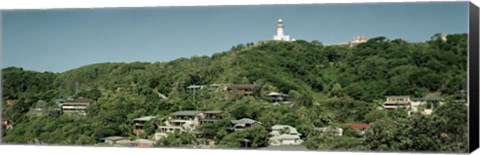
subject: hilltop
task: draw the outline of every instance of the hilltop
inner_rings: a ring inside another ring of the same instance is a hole
[[[290,42],[276,41],[266,41],[236,45],[231,50],[208,56],[181,58],[168,62],[100,63],[85,66],[60,73],[55,73],[26,71],[20,68],[3,68],[3,100],[14,99],[17,103],[8,109],[4,103],[2,117],[11,119],[16,127],[4,133],[4,141],[10,143],[27,143],[36,139],[49,144],[95,144],[103,137],[117,135],[135,137],[131,132],[131,119],[152,115],[165,117],[170,113],[180,110],[221,110],[227,114],[226,120],[238,119],[246,117],[262,121],[264,128],[258,129],[260,133],[276,124],[286,124],[294,126],[306,136],[306,145],[310,148],[349,148],[362,149],[366,147],[349,146],[348,141],[362,144],[366,139],[353,136],[340,139],[342,147],[321,145],[322,141],[315,140],[314,126],[338,126],[342,124],[359,122],[376,123],[387,120],[387,116],[377,110],[388,95],[408,95],[418,97],[439,96],[449,99],[459,90],[465,89],[467,81],[467,34],[450,34],[445,42],[439,39],[418,43],[408,43],[401,39],[389,40],[384,37],[377,37],[353,47],[345,46],[325,46],[316,41],[309,42],[300,40]],[[38,117],[32,117],[26,114],[41,99],[52,103],[57,98],[76,98],[80,97],[93,99],[94,103],[88,107],[86,117],[74,117],[56,114]],[[254,84],[253,95],[246,97],[240,96],[230,97],[222,91],[215,92],[201,91],[193,98],[187,87],[193,85],[210,85],[213,84]],[[243,144],[234,141],[242,136],[223,133],[223,126],[219,124],[214,128],[219,145],[231,147]],[[291,98],[292,106],[273,106],[265,95],[270,92],[278,92],[286,94]],[[401,122],[404,112],[395,112],[388,120]],[[151,125],[141,137],[149,138],[156,128]],[[257,147],[266,146],[265,142],[260,140],[250,144]],[[402,144],[403,147],[396,146],[389,149],[405,149],[408,144]],[[376,139],[368,139],[373,145]],[[367,146],[372,149],[382,149],[373,146]],[[159,98],[160,93],[168,99]]]

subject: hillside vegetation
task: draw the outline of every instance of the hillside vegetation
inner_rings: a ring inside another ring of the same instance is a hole
[[[266,41],[236,45],[231,50],[214,54],[210,56],[197,56],[189,58],[181,58],[168,62],[101,63],[88,65],[61,73],[35,72],[13,67],[2,69],[3,98],[2,105],[2,117],[10,119],[15,127],[2,132],[4,143],[34,143],[92,145],[100,142],[100,138],[117,135],[131,137],[135,137],[132,132],[132,119],[144,116],[157,115],[162,117],[179,110],[223,110],[227,116],[222,121],[201,127],[200,131],[214,135],[219,147],[241,147],[245,145],[242,140],[247,137],[255,140],[247,145],[254,148],[268,146],[268,129],[275,124],[284,124],[296,127],[304,136],[305,144],[309,149],[336,150],[429,151],[467,152],[467,107],[463,104],[455,104],[450,101],[454,93],[466,88],[467,80],[467,34],[452,34],[447,36],[447,41],[436,39],[418,43],[410,43],[401,39],[389,40],[384,37],[377,37],[355,47],[341,46],[325,46],[317,41],[308,42],[301,40],[290,42]],[[439,96],[446,99],[446,104],[436,109],[432,115],[414,115],[409,118],[404,110],[386,111],[378,109],[388,95],[409,95],[413,97]],[[29,115],[29,109],[41,100],[53,103],[56,98],[82,97],[94,99],[95,103],[88,107],[86,117],[62,115],[55,112],[40,116]],[[198,91],[195,97],[185,89],[191,85],[208,85],[211,84],[255,84],[254,95],[249,97],[237,96],[233,98],[226,97],[225,92]],[[321,134],[314,131],[314,127],[341,126],[350,123],[371,123],[375,130],[363,137],[347,131],[344,136],[338,137]],[[263,122],[262,126],[244,131],[228,134],[225,130],[228,120],[244,118],[250,118]],[[265,94],[273,91],[288,94],[291,98],[293,105],[272,105]],[[182,133],[176,136],[181,142],[172,140],[162,143],[163,146],[184,146],[192,144],[192,135]],[[155,131],[155,123],[150,123],[141,138],[150,138]],[[6,106],[6,99],[16,99],[15,104],[11,107]],[[164,94],[169,99],[160,99],[158,94]]]

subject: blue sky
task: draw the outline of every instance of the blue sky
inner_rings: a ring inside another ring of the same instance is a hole
[[[368,37],[384,36],[390,39],[402,38],[411,41],[423,41],[427,40],[436,33],[468,33],[468,2],[440,2],[436,3],[388,3],[289,5],[226,6],[131,8],[73,9],[41,10],[11,10],[2,12],[2,68],[13,66],[21,67],[28,70],[61,72],[90,64],[104,62],[132,62],[136,61],[147,62],[163,62],[182,57],[201,56],[229,50],[233,45],[269,39],[276,33],[276,23],[279,18],[283,19],[285,26],[285,33],[291,37],[308,41],[317,40],[326,44],[345,42],[350,40],[355,36],[362,35]]]

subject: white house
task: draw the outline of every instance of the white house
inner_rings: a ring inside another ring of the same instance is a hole
[[[271,127],[272,131],[269,134],[273,136],[269,139],[271,147],[272,146],[283,145],[299,145],[304,141],[300,139],[301,134],[293,127],[288,125],[275,125]]]
[[[331,133],[333,135],[338,136],[342,136],[343,134],[343,130],[342,128],[338,128],[324,127],[315,127],[314,130],[319,131],[322,133]]]
[[[433,112],[434,108],[435,108],[444,103],[444,99],[442,98],[437,97],[435,98],[412,98],[411,103],[411,108],[409,112],[409,114],[417,112],[421,112],[420,113],[425,115],[429,115]]]
[[[388,96],[387,95],[386,100],[383,105],[383,108],[386,109],[390,110],[400,108],[409,108],[410,106],[410,96]]]

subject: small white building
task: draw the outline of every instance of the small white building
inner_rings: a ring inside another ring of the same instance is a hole
[[[319,131],[322,133],[329,133],[335,136],[342,136],[343,134],[343,129],[341,128],[324,127],[323,127],[315,127],[314,130]]]
[[[288,101],[288,97],[290,97],[286,94],[275,92],[271,92],[266,96],[270,97],[270,101],[273,103],[282,103],[287,104],[291,102]]]
[[[291,41],[289,35],[285,35],[284,32],[284,27],[282,19],[279,19],[277,23],[277,34],[273,36],[273,40],[284,41]]]
[[[158,126],[158,130],[157,131],[154,135],[154,140],[157,141],[167,137],[169,133],[172,134],[172,133],[176,133],[185,132],[185,129],[181,128],[183,127],[175,126]]]
[[[300,138],[301,134],[293,127],[288,125],[275,125],[271,128],[272,130],[269,134],[273,136],[269,139],[270,143],[271,146],[286,145],[299,145],[304,141]]]
[[[383,108],[386,109],[390,110],[399,108],[403,108],[406,109],[410,107],[410,96],[388,96],[387,95],[386,100],[383,105]]]
[[[436,97],[438,98],[412,98],[411,103],[411,108],[409,112],[409,114],[419,112],[422,114],[426,115],[430,115],[436,107],[437,107],[443,104],[444,103],[444,99],[442,98]]]

